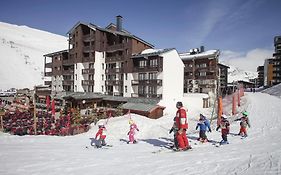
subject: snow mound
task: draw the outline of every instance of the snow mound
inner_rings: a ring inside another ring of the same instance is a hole
[[[264,90],[261,92],[265,93],[275,96],[279,97],[280,99],[281,97],[281,83],[279,84],[278,84],[274,86]]]

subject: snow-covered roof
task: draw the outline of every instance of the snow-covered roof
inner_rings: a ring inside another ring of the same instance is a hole
[[[134,110],[139,111],[150,112],[154,109],[159,108],[166,108],[158,105],[155,105],[143,103],[126,103],[122,105],[121,108],[126,109]]]
[[[211,58],[216,57],[220,54],[219,50],[209,50],[204,52],[193,54],[189,52],[184,53],[180,53],[179,55],[182,60],[198,59],[203,58]]]
[[[155,56],[163,54],[170,51],[174,50],[174,48],[168,48],[166,49],[147,49],[142,52],[139,54],[134,55],[130,58],[137,58],[142,57]]]

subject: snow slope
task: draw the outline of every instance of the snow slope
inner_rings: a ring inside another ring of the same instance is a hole
[[[6,23],[0,22],[0,85],[0,89],[4,90],[12,88],[24,88],[26,87],[31,88],[35,85],[43,84],[42,76],[43,78],[44,59],[43,55],[49,53],[65,49],[67,48],[67,38],[62,36],[24,26],[19,26]]]
[[[281,174],[281,151],[280,147],[281,143],[281,120],[280,116],[281,110],[280,106],[281,99],[264,93],[247,93],[242,99],[242,105],[238,111],[248,110],[252,127],[248,130],[249,137],[244,140],[232,133],[238,133],[239,129],[239,122],[232,122],[237,116],[230,117],[231,125],[231,134],[229,136],[230,145],[225,145],[218,148],[210,143],[201,144],[196,141],[199,132],[194,131],[196,124],[197,114],[188,112],[190,122],[188,133],[189,140],[193,148],[191,151],[181,152],[170,152],[167,150],[157,153],[152,153],[163,149],[162,146],[171,142],[173,136],[167,133],[172,125],[173,115],[168,115],[156,120],[149,119],[144,117],[132,114],[131,116],[136,122],[140,130],[136,137],[138,138],[139,144],[126,144],[127,134],[129,127],[128,120],[130,116],[126,115],[121,117],[110,119],[107,125],[108,133],[107,142],[114,146],[108,149],[87,149],[84,147],[89,145],[97,130],[96,125],[88,132],[80,135],[63,137],[51,136],[15,136],[7,134],[0,134],[0,163],[1,165],[0,174],[41,174],[45,175],[54,174],[106,174],[191,174],[254,174]],[[213,133],[207,133],[209,139],[216,141],[221,141],[220,132],[216,132],[212,123]],[[189,111],[194,111],[192,106]],[[267,105],[263,105],[266,100]]]
[[[281,98],[281,83],[278,84],[270,88],[264,90],[261,92],[276,96],[280,98]]]

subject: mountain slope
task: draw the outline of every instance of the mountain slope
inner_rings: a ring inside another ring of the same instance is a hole
[[[0,85],[0,89],[5,90],[13,87],[16,88],[23,88],[25,87],[32,88],[34,85],[43,84],[43,79],[44,59],[43,55],[48,53],[57,51],[62,50],[67,48],[67,38],[62,36],[24,26],[19,26],[0,22]]]

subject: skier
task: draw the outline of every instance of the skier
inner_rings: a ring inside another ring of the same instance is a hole
[[[101,124],[98,124],[99,129],[97,133],[96,134],[95,139],[99,142],[96,143],[96,147],[98,148],[102,148],[101,147],[106,145],[105,139],[106,137],[106,129],[103,123],[99,123]],[[100,138],[97,140],[98,136]]]
[[[126,134],[129,135],[129,142],[128,140],[127,144],[131,143],[135,143],[133,144],[137,143],[134,137],[135,134],[135,130],[139,131],[138,127],[137,126],[133,120],[131,119],[129,120],[130,128],[130,129],[128,133]]]
[[[170,148],[173,148],[178,149],[177,134],[178,130],[176,122],[176,117],[174,117],[174,122],[172,127],[169,132],[170,135],[173,131],[174,135],[174,145]]]
[[[221,128],[222,140],[220,143],[221,145],[224,144],[229,144],[228,139],[227,141],[227,136],[229,133],[229,127],[230,125],[228,119],[227,121],[227,117],[224,113],[222,116],[222,121],[221,119],[220,123],[216,129],[217,132],[219,128]]]
[[[210,133],[211,131],[211,129],[209,120],[207,119],[206,118],[203,114],[200,114],[199,122],[198,123],[196,127],[196,131],[197,130],[199,126],[200,131],[199,132],[199,138],[198,140],[204,143],[204,142],[208,142],[208,140],[206,134],[206,132],[207,128]]]
[[[238,134],[239,135],[241,135],[243,137],[247,137],[247,125],[250,129],[250,124],[248,116],[248,112],[246,111],[242,112],[242,114],[243,116],[241,118],[234,120],[237,121],[241,121],[240,124],[240,130]]]
[[[182,102],[177,102],[176,105],[177,109],[178,109],[176,113],[176,125],[178,129],[177,136],[177,141],[179,146],[179,150],[181,151],[184,150],[191,149],[191,145],[190,147],[186,134],[186,131],[188,128],[187,118],[186,111],[183,107],[183,106]]]

